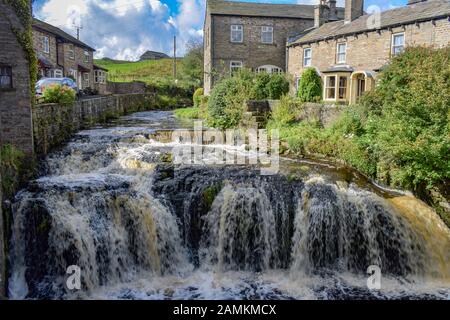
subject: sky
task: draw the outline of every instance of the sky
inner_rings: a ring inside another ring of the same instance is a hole
[[[34,0],[34,16],[60,28],[75,36],[76,32],[76,26],[81,26],[80,40],[97,49],[95,54],[96,58],[106,57],[123,60],[137,60],[145,51],[150,50],[163,52],[172,56],[173,48],[173,36],[177,36],[177,55],[181,56],[185,54],[186,44],[190,41],[202,41],[205,0]],[[406,4],[407,0],[365,0],[365,9],[369,10],[370,6],[377,5],[383,10],[400,6]],[[248,2],[289,3],[316,4],[320,0],[240,0]],[[345,0],[338,0],[338,5],[343,7]]]

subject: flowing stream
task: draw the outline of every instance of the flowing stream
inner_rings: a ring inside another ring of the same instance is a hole
[[[11,264],[8,293],[11,298],[80,299],[404,299],[450,299],[450,231],[431,208],[409,195],[380,189],[354,172],[322,163],[282,159],[279,174],[262,176],[256,166],[236,165],[172,165],[171,151],[175,144],[170,138],[173,129],[193,126],[176,120],[170,112],[139,112],[122,118],[109,125],[79,132],[63,149],[53,152],[42,165],[40,178],[18,193],[13,208],[13,229],[10,254]],[[68,266],[79,266],[81,290],[71,290],[66,286]],[[381,289],[368,289],[368,266],[377,266],[381,271]],[[205,147],[213,149],[226,147],[212,144]]]

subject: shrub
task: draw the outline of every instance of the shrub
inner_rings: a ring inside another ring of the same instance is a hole
[[[243,105],[244,101],[250,99],[253,88],[253,82],[254,74],[247,70],[243,70],[230,77],[224,79],[217,84],[212,91],[211,95],[208,102],[208,110],[207,121],[210,126],[224,129],[235,127],[238,125],[243,113]]]
[[[57,85],[53,85],[46,88],[43,93],[43,98],[45,103],[53,103],[66,104],[70,104],[74,102],[76,98],[76,92],[72,89],[68,87],[64,86]]]
[[[263,72],[264,73],[260,73],[255,77],[254,84],[251,95],[253,99],[258,100],[263,100],[268,98],[269,96],[268,89],[268,85],[271,79],[271,75],[267,73]]]
[[[273,100],[280,99],[282,95],[287,94],[289,91],[289,83],[285,75],[283,74],[272,74],[268,83],[267,84],[267,98]]]
[[[272,112],[270,121],[272,121],[274,126],[282,126],[290,123],[294,121],[298,112],[300,111],[301,107],[301,103],[297,100],[287,95],[281,97],[280,102],[274,109]]]
[[[299,83],[298,96],[301,102],[318,102],[322,100],[322,82],[321,78],[317,72],[314,68],[307,68],[303,73]]]
[[[241,119],[243,112],[243,107],[244,101],[249,100],[278,99],[284,94],[289,91],[289,83],[284,74],[273,74],[273,75],[262,73],[256,75],[248,70],[241,70],[230,77],[222,79],[212,90],[207,109],[207,119],[210,126],[221,128],[229,128],[237,126]]]
[[[191,107],[189,108],[184,108],[176,109],[174,112],[175,116],[180,118],[191,119],[199,119],[200,117],[200,108],[196,107]]]
[[[201,102],[201,99],[204,93],[204,92],[203,88],[199,88],[197,89],[196,89],[193,95],[193,101],[194,107],[199,107]]]

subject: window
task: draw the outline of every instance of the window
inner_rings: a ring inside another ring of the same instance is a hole
[[[340,76],[339,79],[339,94],[338,98],[341,99],[346,99],[347,97],[347,84],[348,82],[347,77],[343,76]]]
[[[304,56],[303,63],[304,67],[308,67],[311,66],[312,56],[312,50],[311,48],[308,48],[304,49]]]
[[[101,70],[95,70],[94,75],[94,82],[100,84],[105,84],[106,82],[106,72]]]
[[[346,52],[347,44],[345,43],[338,43],[337,48],[337,63],[345,63],[346,61]]]
[[[75,58],[74,46],[71,43],[68,48],[68,55],[69,59],[70,59],[74,60]]]
[[[57,69],[55,70],[54,71],[54,77],[57,78],[61,78],[63,77],[63,73],[62,70]]]
[[[0,66],[0,89],[11,89],[13,88],[12,77],[12,67],[8,66]]]
[[[231,25],[231,42],[240,43],[244,42],[243,41],[243,26],[241,25]]]
[[[88,85],[89,87],[89,79],[90,81],[89,75],[90,77],[89,73],[83,73],[83,79],[87,87]]]
[[[48,53],[50,52],[49,43],[49,37],[45,36],[43,38],[43,49],[44,53]]]
[[[325,88],[325,95],[326,99],[330,99],[334,100],[336,96],[336,76],[328,76],[326,77]]]
[[[89,51],[85,50],[84,53],[84,62],[89,62],[90,60],[90,55]]]
[[[231,61],[230,64],[230,70],[231,74],[232,74],[238,71],[242,68],[242,61]]]
[[[263,73],[263,72],[271,74],[276,73],[282,73],[283,71],[282,69],[276,66],[270,65],[263,65],[265,66],[261,66],[256,69],[257,73]]]
[[[392,53],[393,55],[397,55],[404,51],[404,33],[399,33],[397,34],[393,34],[392,37]]]
[[[269,26],[262,26],[261,29],[261,42],[267,44],[272,44],[273,42],[273,27]]]

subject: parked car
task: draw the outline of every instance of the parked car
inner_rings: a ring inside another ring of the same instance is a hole
[[[41,98],[42,97],[46,87],[48,87],[54,85],[58,85],[71,88],[72,89],[76,92],[78,97],[78,89],[76,84],[75,81],[70,78],[43,78],[36,82],[35,89],[37,98]]]

